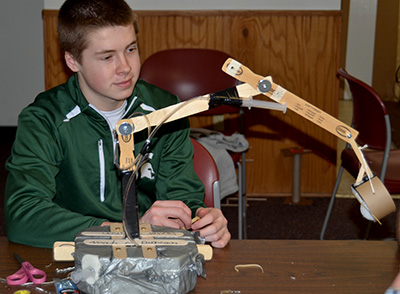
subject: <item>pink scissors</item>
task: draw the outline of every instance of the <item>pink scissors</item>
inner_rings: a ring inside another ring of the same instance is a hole
[[[31,265],[31,263],[24,261],[18,254],[14,253],[15,258],[21,263],[21,269],[12,275],[11,275],[6,278],[8,286],[9,285],[20,285],[26,283],[29,279],[34,284],[40,284],[45,282],[46,280],[46,276],[45,272],[36,268]]]

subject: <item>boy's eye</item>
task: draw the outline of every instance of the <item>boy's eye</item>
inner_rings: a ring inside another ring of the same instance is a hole
[[[128,48],[127,51],[127,52],[131,53],[137,50],[137,46],[132,46]]]
[[[105,56],[101,59],[106,60],[107,60],[111,59],[111,55],[106,55],[108,56]]]

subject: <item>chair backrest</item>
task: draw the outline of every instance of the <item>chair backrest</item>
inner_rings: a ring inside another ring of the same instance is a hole
[[[205,147],[195,140],[191,139],[194,149],[193,161],[194,169],[196,173],[202,182],[205,188],[205,194],[204,201],[207,207],[221,208],[220,202],[219,187],[219,178],[218,169],[214,160],[212,156]]]
[[[373,88],[362,81],[349,74],[349,73],[341,67],[338,71],[338,75],[344,78],[347,82],[351,91],[353,100],[353,116],[352,125],[359,133],[356,142],[361,146],[368,145],[368,148],[383,151],[384,153],[382,160],[379,176],[382,181],[384,181],[391,147],[391,126],[388,112],[382,100],[377,92]]]
[[[338,75],[344,78],[348,83],[353,99],[353,116],[352,125],[359,133],[359,134],[356,140],[360,146],[367,144],[369,148],[379,150],[384,150],[391,141],[391,133],[389,117],[387,110],[382,100],[377,92],[371,87],[362,81],[350,75],[347,71],[342,68],[338,69]]]
[[[234,87],[237,85],[237,80],[228,75],[221,70],[223,63],[231,56],[224,52],[218,50],[208,49],[182,48],[184,49],[170,49],[157,52],[147,58],[142,64],[140,77],[144,80],[176,95],[183,101],[199,96]],[[238,112],[238,107],[222,106],[211,110],[207,111],[207,115]]]

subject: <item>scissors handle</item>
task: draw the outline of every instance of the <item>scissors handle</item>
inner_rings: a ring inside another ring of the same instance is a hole
[[[45,272],[34,267],[28,262],[23,262],[22,264],[22,268],[24,269],[28,276],[28,279],[32,281],[35,284],[40,284],[45,282],[46,280],[46,276]]]
[[[20,285],[26,283],[29,279],[34,284],[40,284],[45,282],[46,280],[46,275],[44,271],[38,269],[33,267],[29,262],[23,262],[22,265],[21,269],[12,275],[11,275],[6,278],[8,286],[9,285]]]
[[[15,273],[9,276],[7,276],[6,280],[8,285],[20,285],[25,283],[28,281],[28,277],[26,274],[24,269],[22,268]]]

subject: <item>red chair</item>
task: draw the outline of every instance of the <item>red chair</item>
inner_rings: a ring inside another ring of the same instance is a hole
[[[221,69],[224,63],[230,56],[224,52],[210,49],[199,49],[187,48],[185,49],[170,49],[157,52],[146,59],[142,64],[140,77],[144,80],[172,93],[176,95],[183,101],[199,96],[215,92],[237,86],[237,80],[224,73]],[[231,153],[232,158],[238,169],[238,184],[239,188],[238,197],[238,203],[239,217],[238,222],[239,230],[238,234],[240,239],[245,238],[246,202],[245,193],[246,189],[245,184],[245,152],[240,154],[236,153]],[[230,106],[220,106],[197,115],[219,115],[229,113],[240,113],[240,121],[237,125],[241,127],[237,131],[244,134],[244,116],[241,108]]]
[[[371,169],[383,182],[389,193],[394,194],[400,193],[400,149],[391,149],[391,128],[389,116],[386,108],[378,93],[371,87],[365,83],[347,73],[343,68],[338,69],[338,76],[344,78],[347,82],[351,91],[353,100],[353,114],[352,125],[359,133],[356,141],[359,146],[369,146],[363,152],[366,159]],[[336,194],[339,186],[344,168],[356,179],[359,171],[359,161],[351,148],[348,146],[341,152],[341,164],[321,233],[319,238],[323,241],[334,203]]]
[[[194,139],[191,139],[194,149],[193,161],[194,169],[196,173],[202,182],[205,188],[205,193],[204,202],[208,208],[209,207],[221,208],[219,190],[219,178],[218,169],[214,160],[212,156],[204,146]]]

